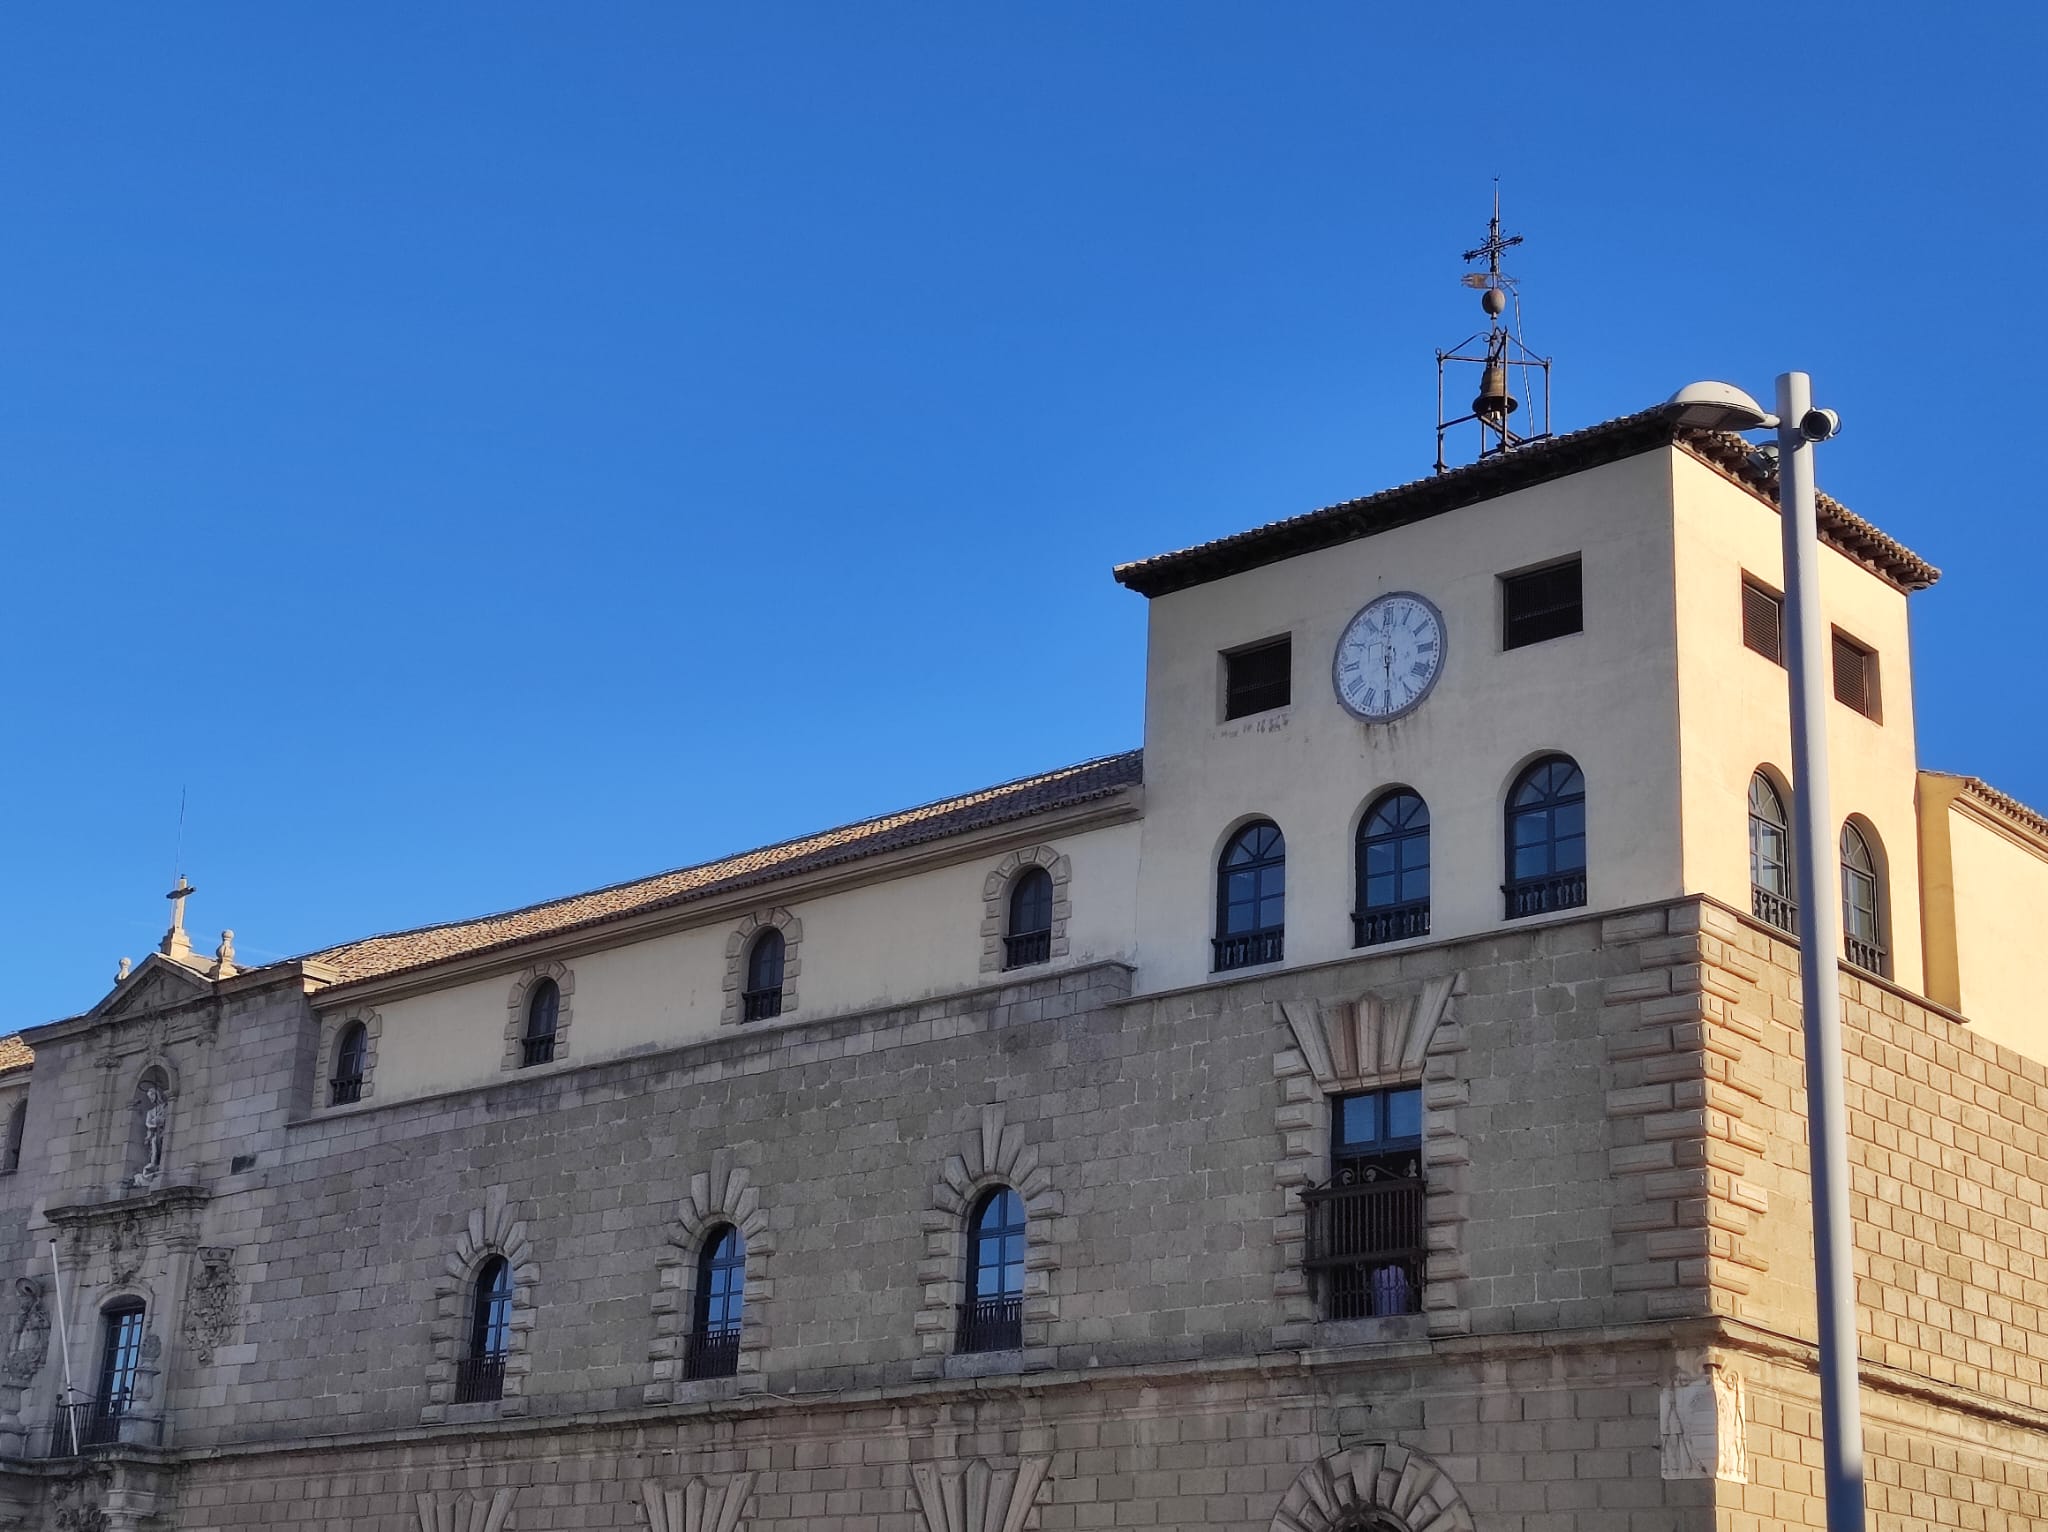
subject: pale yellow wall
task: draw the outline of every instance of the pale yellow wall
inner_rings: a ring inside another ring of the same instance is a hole
[[[1930,960],[1936,962],[1943,937],[1951,938],[1956,999],[1946,1001],[1968,1018],[1973,1030],[2036,1060],[2048,1061],[2048,1007],[2038,981],[2038,955],[2048,941],[2048,849],[2026,833],[1967,810],[1968,800],[1944,793],[1926,805],[1946,838],[1947,890],[1928,902]]]
[[[1741,581],[1744,571],[1782,591],[1781,522],[1775,510],[1683,453],[1674,455],[1678,692],[1684,763],[1682,815],[1685,892],[1705,893],[1746,911],[1750,906],[1747,791],[1753,770],[1766,763],[1787,781],[1791,776],[1788,683],[1785,670],[1742,644]],[[1906,596],[1834,549],[1822,546],[1820,594],[1827,619],[1878,652],[1882,723],[1833,700],[1831,670],[1821,677],[1828,690],[1831,810],[1836,826],[1855,813],[1877,829],[1887,867],[1887,939],[1894,981],[1919,992],[1923,987],[1915,794],[1917,773]],[[1831,864],[1830,884],[1839,900],[1838,875]]]
[[[798,1003],[786,1020],[805,1020],[954,993],[999,979],[981,971],[984,881],[1009,848],[972,859],[807,900],[763,890],[759,908],[786,907],[802,922],[798,973],[788,981]],[[570,1065],[698,1040],[738,1029],[722,1026],[728,939],[742,917],[737,914],[712,924],[567,958],[574,977],[567,1044]],[[522,966],[479,980],[374,1003],[383,1021],[375,1049],[374,1104],[501,1079],[509,996]],[[1136,880],[1138,827],[1128,823],[1043,840],[1070,859],[1068,954],[1033,974],[1104,958],[1131,956],[1131,890]]]
[[[1147,799],[1138,903],[1139,985],[1149,992],[1203,981],[1210,972],[1215,860],[1226,832],[1250,816],[1272,817],[1288,840],[1287,963],[1293,966],[1351,952],[1353,831],[1364,805],[1385,786],[1403,782],[1423,794],[1432,812],[1433,940],[1509,925],[1503,918],[1503,795],[1515,771],[1534,755],[1557,749],[1577,758],[1588,781],[1589,904],[1604,909],[1667,897],[1680,892],[1670,496],[1672,452],[1656,452],[1151,600],[1145,736]],[[1445,666],[1429,701],[1406,719],[1367,726],[1342,709],[1330,685],[1331,654],[1345,624],[1372,597],[1393,590],[1419,591],[1442,609],[1448,631]],[[1498,575],[1577,552],[1584,558],[1585,632],[1508,652],[1500,650]],[[1219,723],[1217,652],[1284,632],[1293,635],[1292,705],[1255,718]]]

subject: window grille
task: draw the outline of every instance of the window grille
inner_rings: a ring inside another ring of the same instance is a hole
[[[1022,1343],[1022,1294],[1026,1239],[1026,1213],[1020,1196],[1008,1187],[993,1188],[977,1203],[969,1228],[967,1301],[961,1307],[956,1349],[965,1352],[1018,1349]]]
[[[1762,772],[1753,774],[1749,790],[1749,843],[1753,916],[1788,933],[1796,929],[1797,913],[1790,863],[1790,839],[1786,811],[1777,789]]]
[[[1030,867],[1018,877],[1012,889],[1009,902],[1009,929],[1004,939],[1004,968],[1014,968],[1049,961],[1054,895],[1051,875],[1042,867]]]
[[[742,1020],[749,1021],[771,1019],[780,1015],[782,1008],[786,944],[782,931],[768,926],[756,939],[748,957],[746,985],[742,992]]]
[[[522,1050],[522,1065],[531,1066],[550,1062],[554,1059],[560,999],[559,987],[553,979],[543,978],[535,983],[528,1000],[527,1023]]]
[[[1584,781],[1576,762],[1562,755],[1543,758],[1524,771],[1509,794],[1506,819],[1507,845],[1506,919],[1521,918],[1585,905],[1587,898]]]
[[[1876,653],[1841,632],[1834,632],[1832,642],[1833,682],[1835,699],[1874,720],[1880,719],[1880,707]]]
[[[1582,568],[1580,559],[1575,557],[1541,569],[1502,577],[1503,650],[1509,650],[1583,631]]]
[[[1417,795],[1402,788],[1385,794],[1374,803],[1359,824],[1356,848],[1356,904],[1353,914],[1354,946],[1365,946],[1429,934],[1430,922],[1430,820],[1425,802]]]
[[[1301,1194],[1307,1217],[1307,1267],[1318,1276],[1326,1319],[1345,1320],[1419,1312],[1426,1261],[1426,1202],[1421,1153],[1421,1104],[1419,1087],[1408,1087],[1333,1098],[1330,1182]]]
[[[1291,635],[1225,654],[1225,721],[1286,706],[1291,700]]]
[[[473,1286],[468,1353],[457,1364],[456,1399],[458,1403],[488,1402],[501,1398],[510,1338],[513,1285],[510,1265],[503,1257],[493,1256],[484,1263]]]
[[[337,1051],[336,1071],[330,1082],[330,1105],[352,1104],[361,1100],[367,1060],[367,1029],[362,1022],[352,1022],[344,1029]]]
[[[1840,838],[1841,884],[1845,956],[1851,964],[1881,976],[1888,975],[1888,955],[1883,940],[1877,863],[1862,832],[1852,823],[1844,823]]]
[[[1781,596],[1746,578],[1741,584],[1743,639],[1745,646],[1775,663],[1783,665],[1783,613]]]
[[[1280,831],[1269,821],[1256,821],[1240,829],[1228,843],[1218,865],[1217,924],[1213,945],[1213,969],[1223,971],[1281,960],[1284,949],[1285,843]]]
[[[745,1294],[745,1240],[737,1229],[727,1224],[708,1235],[700,1258],[692,1328],[685,1342],[684,1371],[686,1378],[697,1379],[733,1376],[737,1371]]]

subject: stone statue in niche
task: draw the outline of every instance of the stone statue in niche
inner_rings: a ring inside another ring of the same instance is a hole
[[[26,1386],[43,1366],[46,1358],[51,1324],[40,1281],[23,1277],[16,1282],[18,1306],[4,1359],[0,1359],[0,1378],[10,1385]]]
[[[132,1178],[132,1183],[139,1187],[155,1184],[162,1172],[169,1111],[169,1098],[161,1084],[154,1078],[145,1077],[139,1088],[136,1109],[140,1117],[141,1143],[141,1167]]]

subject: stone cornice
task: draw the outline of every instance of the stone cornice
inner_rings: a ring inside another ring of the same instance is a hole
[[[63,1228],[139,1213],[178,1208],[196,1208],[211,1200],[211,1193],[205,1188],[190,1183],[157,1187],[134,1195],[100,1201],[71,1203],[48,1207],[44,1215],[49,1223]]]

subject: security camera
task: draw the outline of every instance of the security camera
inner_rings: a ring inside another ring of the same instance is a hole
[[[1836,412],[1828,409],[1810,409],[1799,420],[1799,430],[1808,441],[1816,443],[1827,441],[1836,435],[1840,428],[1840,418]]]

